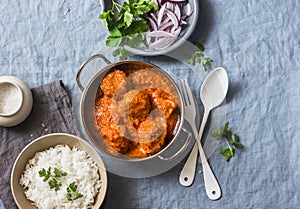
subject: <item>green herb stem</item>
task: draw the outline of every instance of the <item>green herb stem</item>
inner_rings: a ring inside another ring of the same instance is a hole
[[[229,129],[229,122],[226,122],[225,125],[224,125],[219,128],[212,131],[211,134],[214,138],[218,140],[220,139],[224,139],[226,143],[227,147],[223,147],[221,150],[221,153],[226,161],[229,161],[235,154],[235,148],[240,149],[241,149],[244,147],[239,141],[239,137],[230,130]]]
[[[232,147],[229,142],[225,137],[224,139],[228,147],[231,148]]]
[[[119,13],[120,12],[122,5],[121,5],[115,1],[113,0],[112,1],[112,10],[116,9]]]

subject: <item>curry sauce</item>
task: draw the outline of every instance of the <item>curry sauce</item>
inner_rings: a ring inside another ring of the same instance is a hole
[[[169,80],[158,74],[150,70],[120,70],[116,69],[111,71],[105,76],[100,84],[95,101],[95,118],[99,131],[109,146],[118,152],[131,157],[137,158],[141,158],[153,155],[162,150],[173,138],[177,130],[180,119],[180,111],[177,100],[177,93]]]

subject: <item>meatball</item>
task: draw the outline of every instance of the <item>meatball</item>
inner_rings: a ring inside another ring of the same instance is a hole
[[[115,150],[123,154],[127,152],[129,148],[130,141],[129,141],[120,134],[120,130],[122,130],[123,126],[117,126],[113,119],[113,118],[111,114],[111,108],[112,98],[108,97],[105,95],[102,97],[97,97],[95,101],[95,115],[97,123],[97,125],[102,135],[106,140],[107,143]]]
[[[147,92],[148,91],[143,90],[134,95],[129,105],[129,110],[128,115],[129,113],[130,120],[133,125],[137,126],[146,119],[149,114],[150,110],[151,110],[151,106]]]
[[[147,155],[152,155],[160,151],[165,145],[165,140],[167,133],[167,125],[164,114],[157,110],[156,110],[152,116],[153,117],[149,117],[139,125],[138,129],[139,137],[138,135],[139,143],[139,150],[143,153]]]
[[[125,94],[120,102],[114,100],[112,105],[114,118],[115,117],[121,117],[124,123],[128,125],[128,126],[132,126],[136,127],[143,121],[147,118],[151,109],[151,105],[146,91],[131,90]]]
[[[167,129],[164,129],[163,132],[160,137],[157,138],[150,142],[140,142],[139,145],[139,150],[143,153],[148,156],[150,156],[157,153],[158,152],[162,150],[162,149],[165,145],[165,138],[167,133]]]
[[[119,70],[114,70],[116,71],[111,72],[104,77],[100,85],[100,87],[105,96],[113,97],[115,92],[121,83],[126,80],[126,75],[123,71]]]
[[[120,135],[120,132],[119,132],[117,127],[112,123],[109,125],[103,126],[100,130],[101,133],[105,139],[108,144],[115,150],[123,154],[124,154],[129,150],[130,146],[130,141],[128,140],[124,137]]]
[[[149,92],[150,100],[152,104],[153,107],[163,111],[168,119],[168,117],[169,117],[176,108],[177,107],[177,103],[173,96],[163,90],[157,89],[150,89]]]

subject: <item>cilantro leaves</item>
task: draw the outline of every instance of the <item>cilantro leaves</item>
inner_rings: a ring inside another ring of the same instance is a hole
[[[39,175],[40,177],[44,177],[43,181],[45,182],[46,181],[51,177],[51,168],[49,167],[47,171],[43,168],[43,169],[39,171]]]
[[[120,55],[121,60],[126,59],[131,54],[123,48],[125,44],[131,47],[135,47],[141,44],[145,37],[145,33],[149,28],[148,24],[143,18],[144,15],[152,11],[158,10],[158,6],[150,0],[129,0],[127,3],[126,1],[121,5],[112,0],[112,8],[102,13],[99,18],[104,20],[106,24],[107,29],[109,30],[110,34],[106,41],[106,45],[112,47],[120,47],[112,52],[114,57]],[[118,14],[115,14],[115,11],[118,11]]]
[[[77,186],[75,182],[72,182],[72,183],[68,185],[65,181],[63,181],[62,177],[64,177],[68,175],[67,173],[62,171],[57,168],[54,168],[54,172],[53,170],[54,176],[51,172],[51,167],[49,167],[48,170],[42,169],[38,172],[40,177],[43,177],[43,181],[45,182],[49,180],[49,182],[48,183],[50,188],[55,190],[56,191],[60,190],[63,184],[67,186],[66,191],[67,189],[67,193],[66,196],[69,201],[73,201],[79,198],[83,197],[83,194],[76,192],[77,188]]]
[[[229,131],[229,122],[228,122],[223,126],[222,126],[219,128],[212,131],[211,134],[216,140],[224,139],[227,145],[227,147],[223,147],[221,150],[221,153],[226,161],[229,161],[235,154],[235,148],[240,149],[241,149],[244,147],[239,140],[239,138],[235,133],[234,135],[230,129]]]
[[[48,186],[52,189],[56,189],[54,190],[56,191],[60,190],[60,188],[62,185],[62,183],[57,181],[56,179],[51,179],[53,180],[50,180],[48,184],[50,185]]]
[[[195,43],[196,49],[196,50],[193,55],[189,56],[187,61],[188,63],[189,64],[194,66],[197,63],[202,63],[202,67],[203,66],[205,71],[207,71],[211,66],[211,62],[213,61],[209,58],[204,56],[205,47],[201,44],[199,43]]]
[[[63,172],[56,168],[54,168],[54,173],[56,178],[57,177],[67,176],[67,173],[65,172]]]
[[[78,193],[76,192],[77,188],[77,184],[76,186],[75,182],[72,182],[67,188],[67,198],[70,202],[71,201],[75,200],[82,197],[84,196],[80,193]]]

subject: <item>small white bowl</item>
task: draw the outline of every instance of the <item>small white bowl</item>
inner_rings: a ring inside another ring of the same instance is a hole
[[[15,126],[22,122],[27,118],[31,111],[33,103],[32,93],[28,85],[18,78],[14,76],[0,76],[0,99],[1,97],[0,106],[0,126],[7,127]]]
[[[59,144],[63,145],[67,145],[70,147],[75,147],[86,152],[93,160],[97,164],[101,180],[101,186],[100,190],[97,195],[92,209],[98,209],[102,204],[106,195],[107,185],[108,181],[105,166],[101,158],[94,148],[86,141],[74,135],[63,133],[55,133],[42,136],[33,141],[24,148],[18,156],[13,166],[11,174],[11,188],[13,196],[18,208],[23,209],[34,209],[38,208],[34,206],[31,201],[27,199],[25,195],[23,186],[19,184],[20,178],[24,171],[25,167],[29,160],[34,157],[35,153],[43,151],[55,146]]]
[[[187,19],[187,23],[188,23],[186,27],[184,27],[180,34],[178,39],[174,43],[167,47],[163,49],[158,50],[145,48],[143,47],[139,47],[133,48],[127,45],[124,46],[125,49],[135,55],[148,56],[154,56],[163,55],[171,52],[174,51],[179,48],[178,53],[180,53],[180,47],[185,44],[190,42],[187,41],[194,32],[196,28],[199,17],[199,0],[189,0],[190,8],[192,12],[191,16]],[[100,0],[101,9],[100,13],[102,13],[106,10],[111,9],[112,5],[111,1],[104,0]],[[123,4],[125,0],[116,0],[116,4],[117,3],[122,5]],[[106,27],[104,23],[104,27]]]

